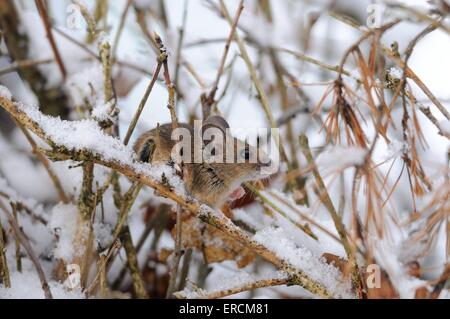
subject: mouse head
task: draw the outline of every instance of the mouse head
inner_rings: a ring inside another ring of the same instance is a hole
[[[208,164],[232,184],[240,184],[245,181],[254,180],[262,177],[266,168],[271,166],[271,161],[262,149],[251,145],[246,141],[235,138],[231,135],[229,123],[223,117],[219,116],[211,116],[205,121],[201,127],[201,131],[203,147],[202,149],[203,159]]]
[[[185,167],[183,177],[191,194],[202,201],[213,207],[217,207],[228,198],[233,197],[236,191],[242,190],[240,186],[243,182],[260,179],[273,173],[273,165],[266,153],[259,147],[252,146],[245,140],[235,138],[231,135],[229,125],[223,117],[213,115],[203,122],[195,121],[193,126],[181,125],[172,132],[172,141],[175,141],[172,148],[171,161]]]

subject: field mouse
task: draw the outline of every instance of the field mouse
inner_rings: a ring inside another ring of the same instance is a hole
[[[171,165],[180,164],[183,169],[183,177],[188,193],[198,200],[212,207],[218,208],[228,199],[238,199],[246,193],[240,184],[248,181],[257,180],[265,177],[262,173],[264,168],[271,166],[271,161],[263,151],[230,135],[228,122],[221,116],[211,116],[200,125],[178,124],[177,132],[173,131],[172,124],[161,125],[140,135],[133,147],[141,161],[153,164],[167,164]],[[199,148],[201,155],[208,154],[198,158]],[[181,139],[184,144],[180,147]],[[181,156],[183,160],[179,164]]]

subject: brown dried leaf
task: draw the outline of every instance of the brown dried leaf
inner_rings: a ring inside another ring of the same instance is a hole
[[[194,216],[193,215],[189,215],[184,218],[182,225],[182,245],[183,249],[192,248],[196,248],[202,251],[205,259],[208,264],[216,262],[222,262],[226,260],[235,260],[239,268],[245,267],[255,259],[255,254],[235,240],[230,238],[221,231],[214,227],[203,223]],[[175,227],[172,231],[172,236],[175,236]]]
[[[395,288],[391,282],[388,275],[385,271],[382,270],[381,275],[381,283],[380,288],[368,288],[367,291],[367,298],[370,299],[398,299],[399,295]],[[369,274],[367,273],[365,268],[364,267],[363,272],[364,282],[367,282],[368,276]]]
[[[160,261],[162,263],[166,263],[168,259],[173,252],[173,250],[172,249],[162,248],[159,252],[158,257],[158,261]]]
[[[328,253],[324,253],[322,256],[328,264],[334,265],[336,267],[340,270],[342,274],[346,277],[351,274],[350,273],[351,269],[347,261],[339,256],[332,254]]]
[[[221,231],[209,225],[206,228],[204,235],[204,243],[203,252],[207,263],[221,262],[227,260],[235,260],[239,268],[245,267],[255,259],[254,253],[248,249],[244,247],[237,241],[227,236]]]
[[[421,287],[417,289],[415,293],[415,299],[429,299],[429,293],[426,287]]]
[[[363,282],[366,287],[366,297],[369,299],[398,299],[399,297],[398,293],[393,285],[390,280],[388,275],[385,271],[381,270],[380,283],[380,288],[368,288],[367,284],[369,277],[372,273],[368,272],[367,271],[366,267],[362,267],[360,271],[361,275],[363,279]],[[351,269],[347,261],[340,257],[329,253],[326,253],[322,255],[326,262],[335,266],[341,271],[344,276],[349,276],[351,272]]]

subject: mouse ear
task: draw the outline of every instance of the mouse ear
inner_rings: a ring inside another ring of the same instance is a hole
[[[228,123],[223,117],[219,116],[210,116],[203,122],[201,130],[201,138],[203,142],[204,148],[204,155],[206,155],[205,161],[213,160],[213,162],[217,161],[222,163],[224,159],[225,149],[226,141],[228,140],[227,135],[227,129],[230,128]]]
[[[202,127],[202,131],[201,129],[202,136],[205,131],[210,128],[217,128],[221,130],[223,132],[224,136],[227,134],[227,129],[231,128],[230,127],[228,123],[223,117],[215,115],[216,116],[211,116],[204,121]]]

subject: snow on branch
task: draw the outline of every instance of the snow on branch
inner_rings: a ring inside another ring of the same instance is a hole
[[[338,269],[332,265],[328,264],[323,257],[300,245],[296,245],[293,241],[286,237],[282,228],[269,227],[255,233],[254,240],[267,248],[282,260],[285,260],[297,268],[301,269],[310,276],[310,278],[319,283],[335,296],[342,298],[354,298],[354,295],[351,291],[351,284],[349,280],[343,280],[342,275]]]

